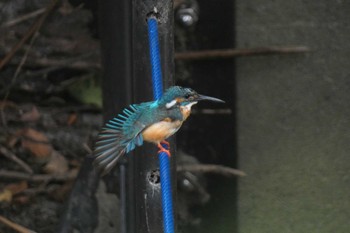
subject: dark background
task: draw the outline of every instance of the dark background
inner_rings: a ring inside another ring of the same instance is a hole
[[[226,105],[203,103],[195,105],[193,113],[177,134],[177,149],[196,158],[201,164],[220,164],[243,170],[248,176],[239,178],[226,178],[220,175],[196,174],[203,192],[183,186],[186,176],[178,173],[178,206],[180,232],[238,232],[242,233],[305,232],[348,232],[350,212],[349,193],[349,100],[350,15],[350,3],[340,0],[331,2],[323,0],[315,2],[297,1],[232,1],[226,0],[175,1],[199,8],[198,22],[187,28],[176,17],[177,7],[175,11],[175,52],[238,48],[259,48],[305,46],[310,51],[302,53],[268,54],[197,60],[175,60],[175,84],[191,87],[200,93],[226,100]],[[48,174],[43,169],[47,161],[37,160],[37,151],[31,151],[22,142],[28,138],[35,141],[24,129],[31,128],[46,135],[49,145],[67,160],[69,172],[76,171],[81,165],[87,153],[86,146],[91,147],[103,120],[102,112],[110,114],[117,110],[112,108],[102,110],[101,79],[103,75],[100,50],[101,28],[97,1],[60,1],[44,22],[33,44],[27,41],[0,71],[1,117],[0,143],[2,148],[6,148],[31,166],[35,174]],[[0,201],[0,215],[38,232],[54,232],[62,218],[73,182],[65,180],[39,183],[28,181],[28,187],[15,192],[11,201]],[[10,26],[5,24],[23,15],[46,7],[50,1],[2,1],[0,7],[0,27],[0,57],[4,58],[40,16],[33,17]],[[101,181],[96,196],[98,201],[99,225],[95,232],[118,232],[119,206],[117,195],[106,192],[106,185]],[[1,170],[21,171],[20,167],[5,157],[0,156]],[[11,185],[19,186],[19,180],[1,176],[1,193]],[[16,232],[0,223],[1,232]],[[19,63],[30,48],[23,66]],[[120,13],[112,12],[121,19],[125,11]],[[94,221],[86,220],[89,226],[98,223]],[[35,114],[33,107],[39,111],[39,118]],[[17,138],[17,143],[10,143],[13,137]],[[20,66],[20,73],[14,75]],[[88,200],[96,200],[87,195]]]

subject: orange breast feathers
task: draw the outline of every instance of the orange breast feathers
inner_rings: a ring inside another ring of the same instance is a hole
[[[191,107],[196,104],[198,103],[196,102],[192,102],[184,106],[180,106],[180,110],[183,116],[183,121],[185,121],[187,119],[191,112]]]
[[[162,121],[154,124],[146,128],[142,133],[143,139],[146,141],[151,142],[157,144],[169,137],[178,131],[182,124],[182,122],[178,120],[172,122],[170,118],[166,118]]]
[[[191,112],[191,109],[189,108],[184,107],[180,107],[181,112],[183,116],[183,119],[186,120],[189,116]]]

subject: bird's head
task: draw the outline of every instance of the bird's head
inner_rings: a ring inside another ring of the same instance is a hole
[[[206,100],[216,102],[224,103],[224,101],[216,98],[198,94],[197,92],[190,88],[188,88],[177,86],[173,86],[166,90],[164,94],[160,100],[160,103],[166,107],[168,109],[170,109],[174,107],[182,106],[190,109],[193,105],[198,103],[199,101]]]

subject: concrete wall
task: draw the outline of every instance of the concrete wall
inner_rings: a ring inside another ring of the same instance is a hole
[[[310,1],[236,0],[236,19],[237,47],[251,47],[295,45],[305,45],[313,50],[307,54],[275,55],[237,58],[236,72],[238,91],[238,136],[240,168],[249,174],[239,182],[239,233],[286,233],[290,232],[311,233],[350,232],[350,2],[344,0],[326,1],[328,0]]]

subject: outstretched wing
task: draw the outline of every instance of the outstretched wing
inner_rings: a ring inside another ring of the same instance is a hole
[[[106,123],[106,124],[99,134],[95,146],[93,154],[95,158],[94,163],[95,167],[104,174],[108,173],[116,164],[118,160],[122,155],[131,151],[137,146],[143,145],[142,130],[150,124],[146,119],[146,121],[142,120],[144,113],[149,111],[152,102],[149,102],[138,105],[132,105],[128,108],[123,110],[123,114],[120,114],[115,118]]]

